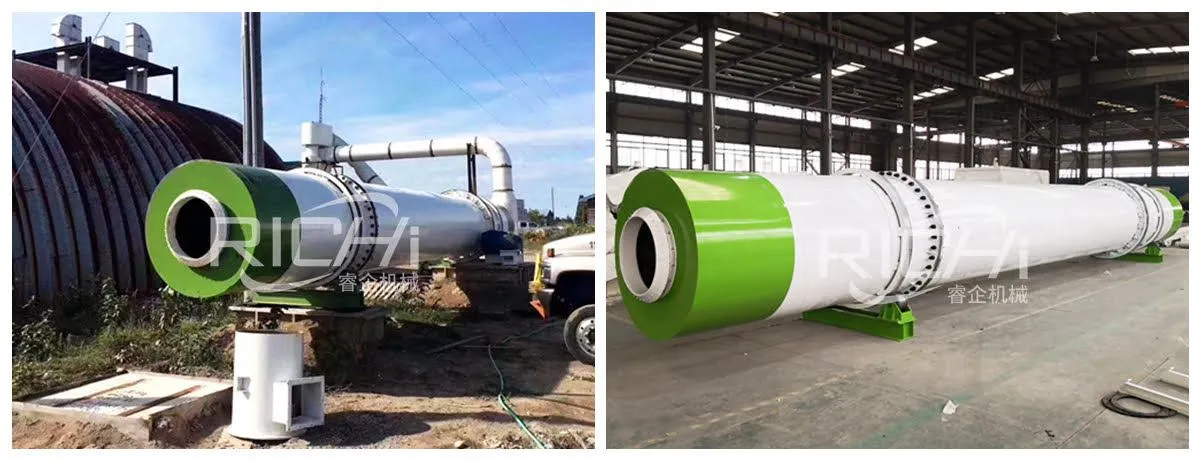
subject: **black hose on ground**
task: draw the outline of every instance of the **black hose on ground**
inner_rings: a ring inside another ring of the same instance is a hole
[[[1115,392],[1101,399],[1101,402],[1104,407],[1112,411],[1122,415],[1139,418],[1166,418],[1176,415],[1177,411],[1143,400],[1134,396],[1125,394],[1119,392]],[[1135,399],[1160,408],[1155,412],[1146,412],[1133,410],[1123,406],[1117,402],[1129,398]]]

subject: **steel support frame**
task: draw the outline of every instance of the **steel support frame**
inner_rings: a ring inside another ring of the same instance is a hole
[[[618,63],[610,72],[618,74],[630,67],[640,59],[651,52],[662,46],[671,40],[693,28],[696,24],[688,22],[662,36],[638,50]]]
[[[692,87],[682,84],[652,79],[639,76],[607,74],[607,78],[625,82],[639,83],[671,89],[675,89],[687,92],[692,91],[700,93],[710,92],[717,96],[722,96],[775,105],[783,107],[823,113],[831,113],[835,115],[842,115],[880,123],[896,125],[905,125],[904,121],[898,119],[867,115],[848,113],[844,111],[783,101],[755,97],[751,95],[723,90],[710,91],[702,87]]]
[[[1020,101],[1027,104],[1081,118],[1088,116],[1088,112],[1077,107],[1066,106],[1050,99],[1036,96],[1019,91],[1006,84],[981,81],[978,77],[918,60],[911,56],[898,55],[875,45],[835,34],[830,30],[819,30],[804,24],[784,18],[778,18],[758,13],[717,13],[713,15],[715,26],[736,31],[749,38],[796,48],[809,48],[813,45],[830,48],[841,54],[857,56],[869,61],[913,72],[945,83],[958,88],[978,90],[981,96]]]
[[[805,320],[820,323],[896,341],[904,341],[912,338],[914,334],[915,317],[906,302],[882,304],[878,306],[878,311],[855,309],[838,306],[829,307],[803,312],[801,318]]]
[[[720,64],[715,70],[718,75],[737,66],[747,61],[759,57],[781,46],[778,44],[771,44],[746,54],[729,60]],[[702,71],[700,74],[691,80],[690,86],[697,86],[704,82],[704,76]]]

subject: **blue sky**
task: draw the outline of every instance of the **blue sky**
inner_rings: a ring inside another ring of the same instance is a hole
[[[506,145],[514,160],[514,189],[530,209],[549,209],[552,186],[555,190],[558,215],[574,214],[575,198],[594,191],[594,22],[592,14],[442,13],[390,13],[383,16],[423,53],[452,77],[470,96],[459,89],[373,13],[263,13],[262,18],[265,130],[266,141],[286,160],[298,159],[300,122],[316,120],[321,67],[326,81],[324,121],[351,144],[474,135],[491,136]],[[115,13],[109,17],[98,34],[105,13],[82,13],[84,36],[104,35],[123,40],[125,22],[141,23],[153,40],[152,62],[167,66],[180,66],[180,101],[242,120],[240,17],[239,13]],[[462,157],[376,163],[375,167],[390,185],[433,192],[466,187]],[[13,14],[13,47],[19,52],[50,47],[49,24],[63,13]],[[171,88],[169,76],[150,79],[150,92],[169,99]],[[490,190],[490,175],[480,161],[480,191]]]

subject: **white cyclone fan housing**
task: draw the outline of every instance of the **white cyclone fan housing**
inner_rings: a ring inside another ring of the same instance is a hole
[[[272,331],[239,331],[235,333],[234,350],[234,383],[230,425],[227,430],[230,435],[248,440],[283,440],[297,436],[306,429],[324,424],[324,380],[321,376],[303,377],[303,344],[300,334]]]

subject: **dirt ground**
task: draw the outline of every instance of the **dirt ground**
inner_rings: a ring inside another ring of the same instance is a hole
[[[196,435],[200,438],[186,445],[172,446],[136,441],[106,426],[69,421],[47,421],[13,413],[13,448],[125,448],[158,447],[222,448],[527,448],[535,446],[496,400],[501,387],[496,368],[502,371],[512,407],[545,444],[557,448],[593,448],[595,443],[594,424],[594,367],[575,362],[563,345],[561,320],[544,321],[536,316],[507,315],[499,318],[472,317],[444,327],[415,323],[389,324],[382,346],[367,353],[357,375],[342,384],[327,384],[325,424],[283,444],[254,444],[224,435],[224,426],[213,426]],[[429,352],[466,339],[472,340],[437,353]],[[495,366],[489,358],[488,344],[492,344]]]
[[[155,447],[150,443],[135,440],[107,425],[60,419],[49,419],[13,412],[12,428],[13,432],[13,449],[45,448],[56,449],[101,448],[126,449]]]

